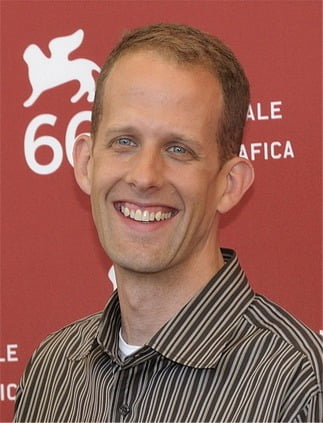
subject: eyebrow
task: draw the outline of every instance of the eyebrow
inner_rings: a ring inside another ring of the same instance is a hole
[[[115,135],[123,133],[137,133],[138,131],[135,127],[131,126],[119,126],[115,125],[115,126],[108,127],[104,134],[104,138],[106,138],[108,136]]]

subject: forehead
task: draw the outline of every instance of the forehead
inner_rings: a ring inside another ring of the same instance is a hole
[[[131,96],[144,97],[145,95],[153,92],[156,98],[162,101],[171,97],[178,102],[189,100],[193,100],[201,102],[207,102],[218,108],[222,105],[223,98],[220,83],[211,71],[205,66],[197,64],[178,63],[178,61],[168,55],[166,56],[158,52],[149,50],[137,50],[126,53],[115,62],[104,83],[103,92],[103,103],[120,100],[120,96]]]

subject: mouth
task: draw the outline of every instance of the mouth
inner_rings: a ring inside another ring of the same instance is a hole
[[[162,206],[139,206],[134,204],[122,202],[115,203],[115,208],[125,217],[138,222],[150,223],[168,220],[175,216],[178,212],[178,210],[170,207]]]

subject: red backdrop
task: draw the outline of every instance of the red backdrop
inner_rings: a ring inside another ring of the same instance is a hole
[[[244,66],[251,82],[252,98],[242,154],[252,160],[256,171],[256,184],[237,209],[223,218],[221,225],[222,246],[235,247],[255,289],[279,303],[316,331],[322,330],[321,215],[321,151],[322,97],[321,66],[322,6],[320,1],[184,1],[1,1],[1,50],[2,68],[1,91],[1,191],[2,195],[1,304],[0,395],[1,421],[11,420],[15,387],[30,355],[44,336],[68,323],[103,308],[113,289],[107,274],[111,264],[100,249],[92,223],[88,199],[76,186],[68,158],[75,134],[89,129],[88,118],[91,105],[85,94],[73,104],[70,100],[86,80],[89,87],[98,73],[90,68],[102,64],[108,52],[126,29],[145,24],[162,21],[191,24],[218,36],[231,46]],[[56,39],[76,33],[75,38]],[[33,91],[36,96],[26,103]]]

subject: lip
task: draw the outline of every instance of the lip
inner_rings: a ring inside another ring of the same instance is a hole
[[[179,210],[176,208],[163,204],[141,203],[130,201],[117,201],[113,203],[114,207],[117,212],[119,216],[125,224],[131,228],[136,229],[142,231],[147,231],[156,230],[166,225],[172,221],[174,217],[178,214]],[[171,214],[168,218],[157,220],[150,220],[146,221],[136,220],[133,218],[127,217],[122,213],[121,208],[126,207],[130,210],[134,211],[139,210],[142,212],[147,211],[150,213],[156,213],[160,212],[166,214]]]

